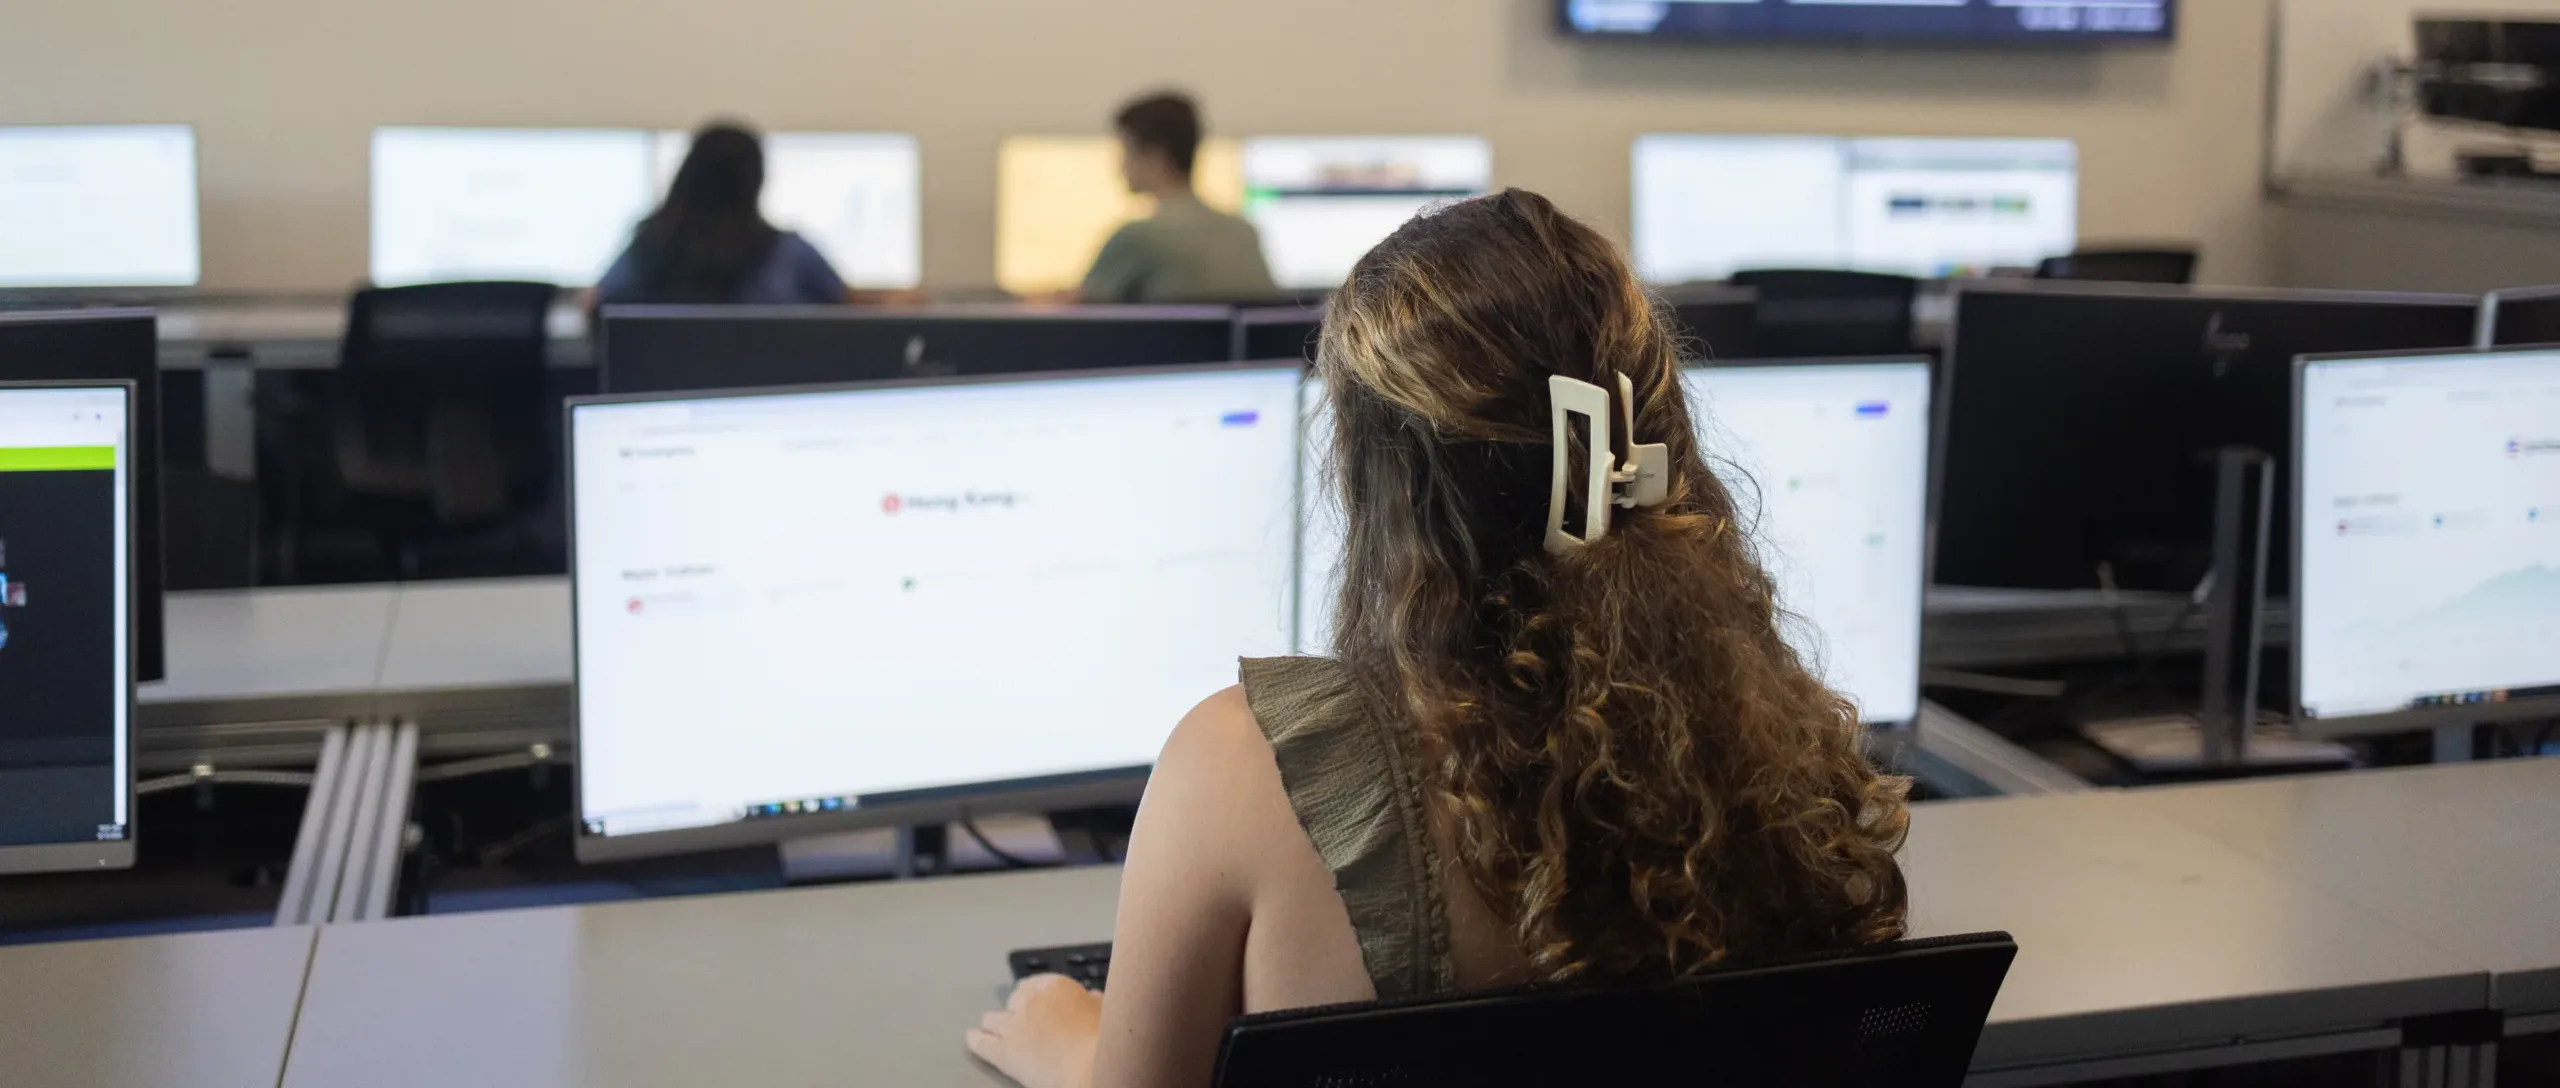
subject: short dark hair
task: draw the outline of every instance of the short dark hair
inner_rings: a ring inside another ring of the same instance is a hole
[[[1188,95],[1177,92],[1158,92],[1141,97],[1122,107],[1115,118],[1115,126],[1135,147],[1163,152],[1185,176],[1192,173],[1198,149],[1203,137],[1203,128],[1197,106]]]

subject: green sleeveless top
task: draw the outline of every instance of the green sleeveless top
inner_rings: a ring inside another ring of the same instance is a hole
[[[1439,857],[1426,825],[1414,740],[1406,730],[1379,722],[1357,695],[1349,671],[1329,658],[1244,659],[1239,670],[1248,703],[1272,747],[1292,809],[1330,872],[1349,915],[1366,969],[1381,1000],[1451,992],[1457,987]]]

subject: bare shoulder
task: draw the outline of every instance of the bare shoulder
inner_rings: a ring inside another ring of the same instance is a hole
[[[1167,800],[1198,801],[1215,808],[1232,808],[1220,799],[1232,800],[1239,791],[1259,789],[1279,790],[1280,783],[1269,744],[1241,686],[1231,686],[1203,700],[1176,725],[1159,758],[1149,782],[1149,802],[1163,794]]]

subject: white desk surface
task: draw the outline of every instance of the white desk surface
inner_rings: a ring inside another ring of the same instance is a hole
[[[138,688],[144,708],[227,703],[314,700],[340,702],[369,700],[374,690],[399,588],[389,584],[176,593],[166,597],[168,678]]]
[[[1977,1070],[2053,1063],[2113,1052],[2209,1046],[2220,1040],[2277,1037],[2367,1026],[2400,1016],[2481,1008],[2487,997],[2485,969],[2376,914],[2327,894],[2165,817],[2112,802],[2113,790],[2093,793],[1918,805],[1904,856],[1916,937],[2006,929],[2021,946],[1975,1058]]]
[[[11,1085],[116,1088],[274,1088],[284,1064],[315,932],[308,928],[262,928],[206,933],[0,948],[0,1081]]]
[[[398,599],[378,680],[384,693],[441,692],[562,686],[570,682],[573,672],[569,582],[565,577],[407,583],[398,588]]]
[[[283,1085],[293,1088],[473,1086],[538,1088],[739,1085],[985,1086],[1004,1082],[967,1059],[959,1040],[1009,980],[1003,955],[1011,949],[1107,939],[1116,905],[1117,869],[1090,868],[822,889],[415,919],[328,928],[322,937]]]
[[[2560,758],[2298,777],[2238,785],[2217,785],[2119,793],[2107,799],[2108,808],[2150,813],[2195,829],[2309,884],[2374,911],[2491,970],[2498,1007],[2524,1013],[2560,1010]]]
[[[320,943],[286,1085],[582,1085],[735,1083],[981,1085],[992,1081],[962,1056],[957,1033],[995,1002],[1008,950],[1108,938],[1118,871],[1100,868],[397,921],[326,929]],[[2462,958],[2164,818],[2080,796],[1921,805],[1907,856],[1919,936],[2007,928],[2023,947],[1977,1056],[1977,1068],[2017,1068],[2155,1049],[2210,1048],[2252,1038],[2362,1029],[2399,1016],[2483,1007],[2487,976]],[[470,1047],[403,1046],[413,1039],[473,1039]]]

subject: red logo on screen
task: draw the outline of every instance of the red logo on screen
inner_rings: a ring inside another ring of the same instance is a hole
[[[893,516],[898,514],[901,510],[903,505],[901,497],[893,493],[884,497],[881,501],[881,509],[884,514]]]
[[[641,613],[644,608],[644,603],[640,598],[634,597],[627,602],[627,611],[632,614],[636,615]]]

